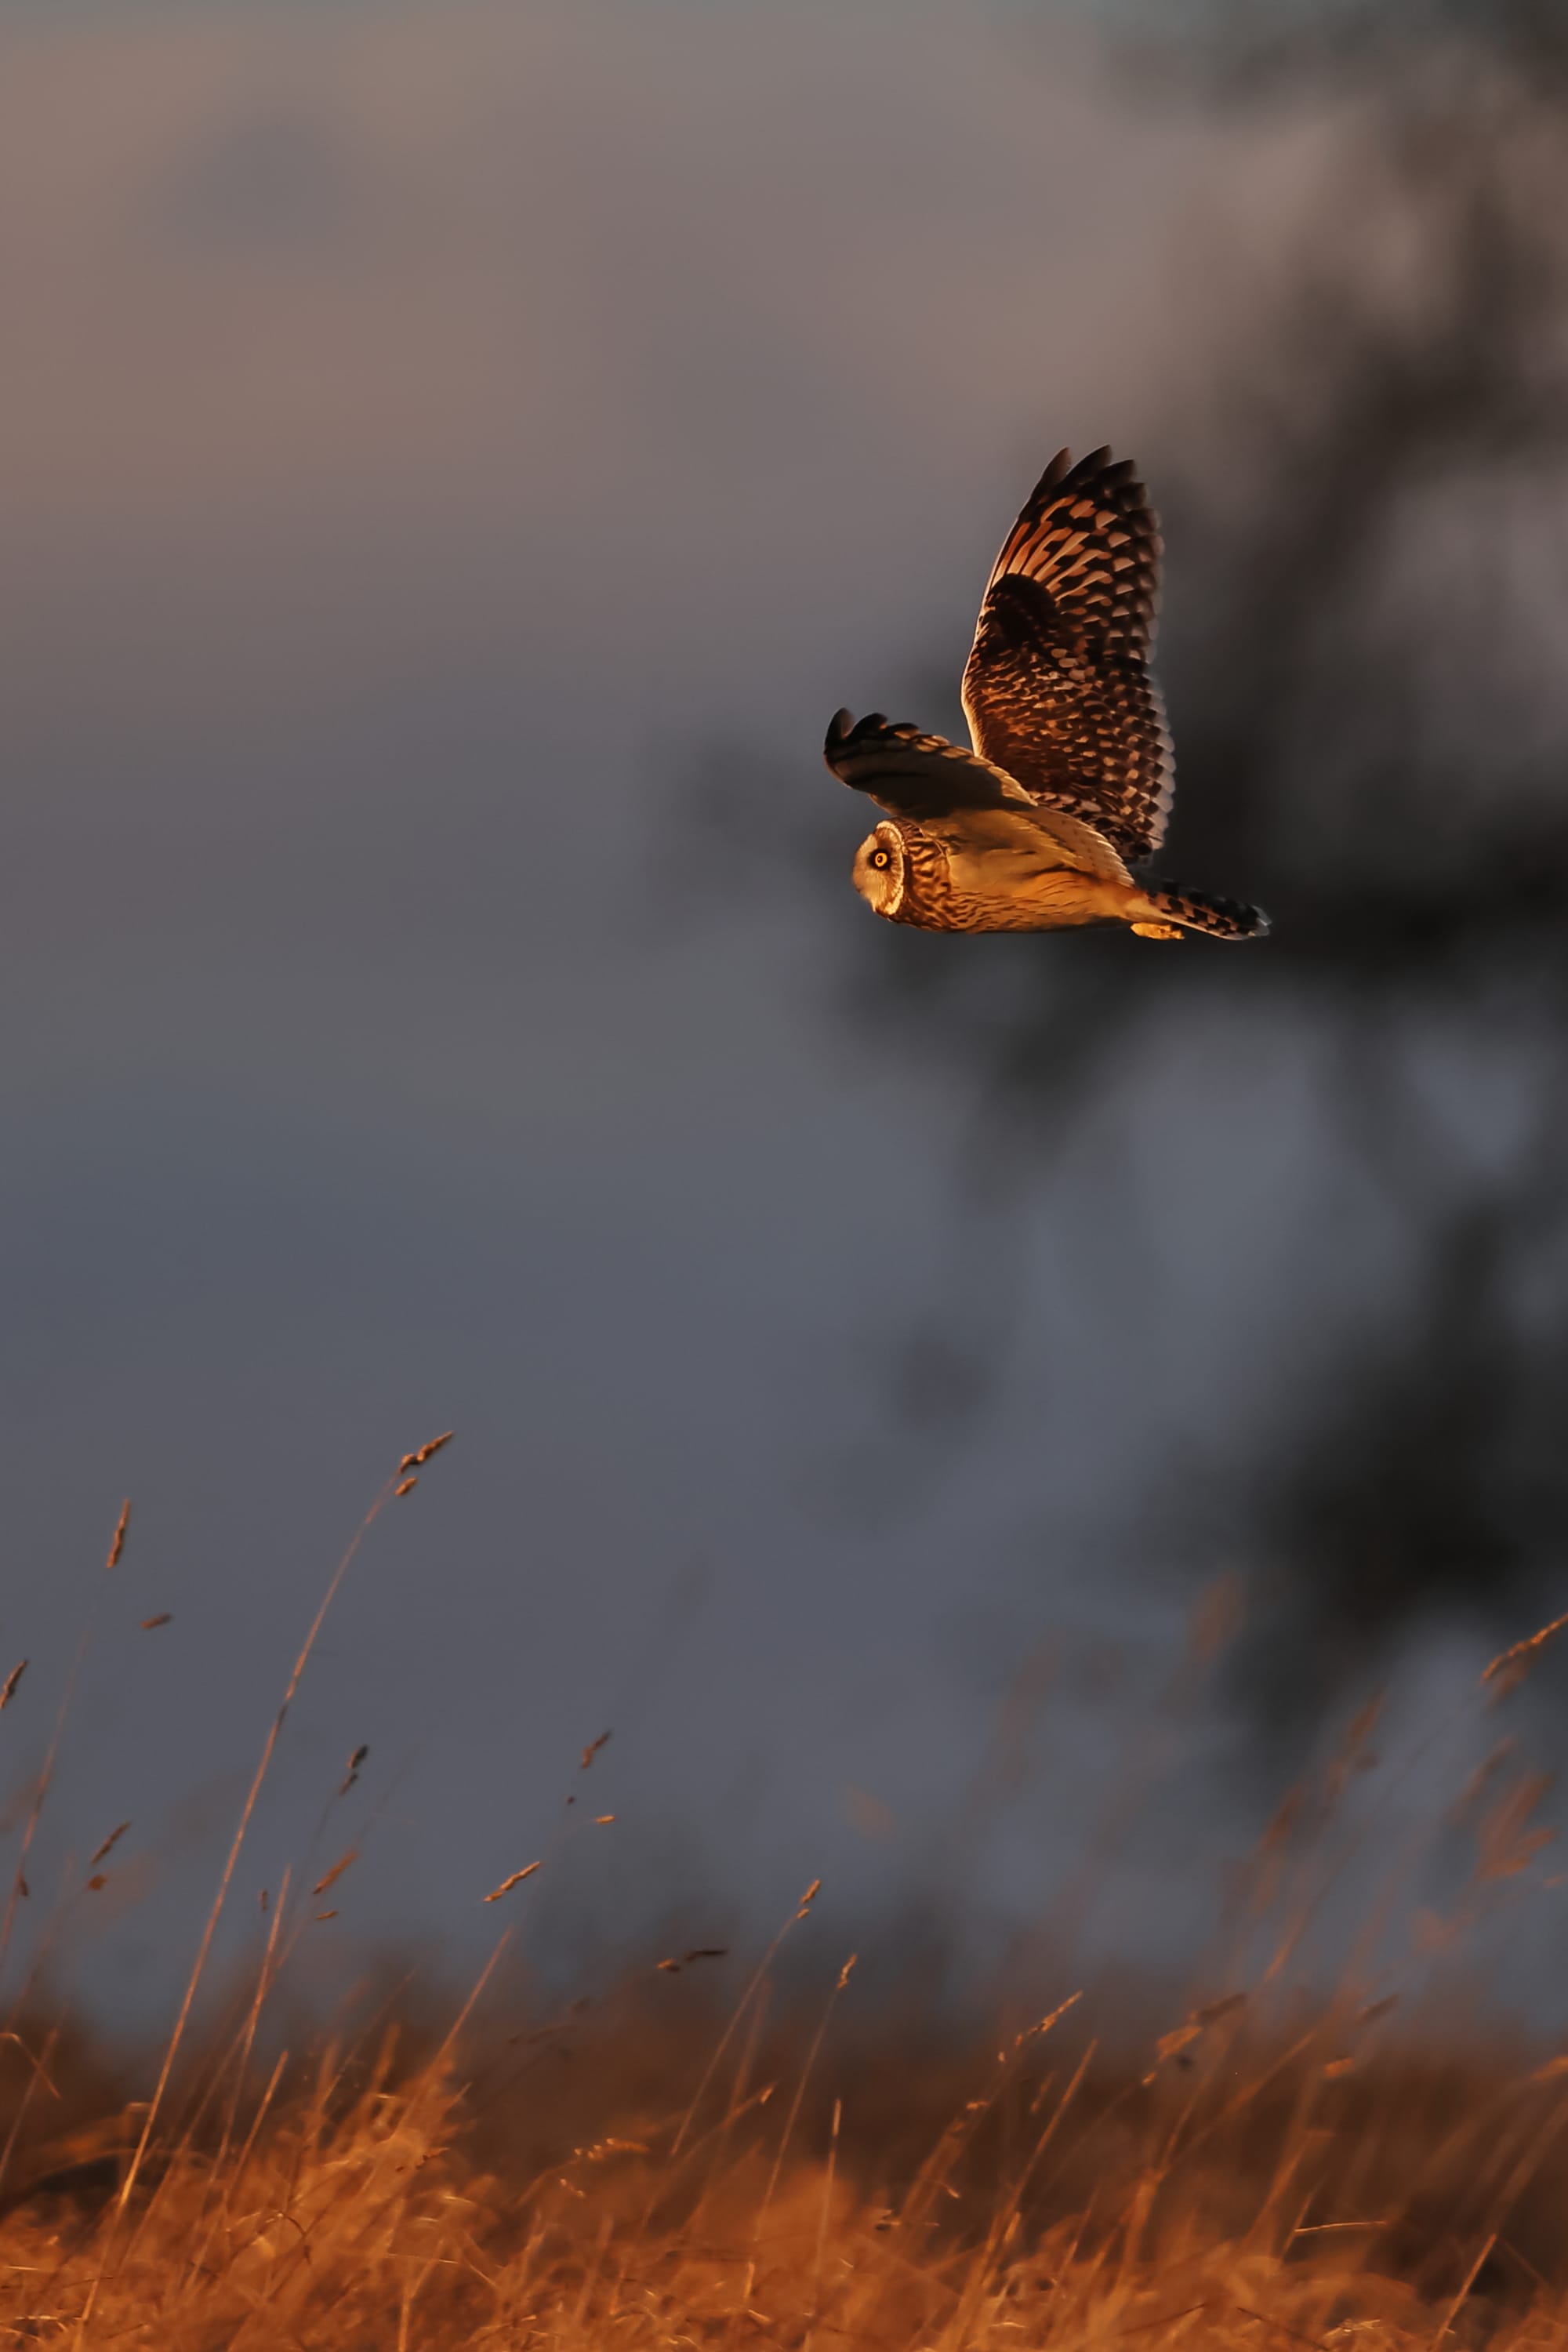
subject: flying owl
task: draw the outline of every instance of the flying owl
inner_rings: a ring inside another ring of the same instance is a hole
[[[1132,465],[1102,448],[1073,464],[1065,449],[1048,466],[1008,535],[989,577],[962,688],[973,751],[873,713],[857,722],[841,709],[830,724],[824,752],[830,769],[888,813],[857,851],[852,879],[873,910],[888,919],[939,931],[1047,930],[1119,921],[1142,938],[1173,941],[1191,929],[1226,940],[1261,936],[1269,927],[1262,910],[1212,895],[1171,891],[1131,874],[1163,840],[1173,792],[1173,761],[1160,694],[1148,667],[1162,550],[1156,518]]]

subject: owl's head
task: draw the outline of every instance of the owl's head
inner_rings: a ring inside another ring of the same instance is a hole
[[[890,919],[896,916],[904,898],[906,866],[904,846],[897,826],[884,820],[860,845],[854,861],[853,875],[854,887],[878,914]]]

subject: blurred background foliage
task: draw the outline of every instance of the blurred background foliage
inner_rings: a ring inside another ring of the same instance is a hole
[[[1142,1108],[1154,1071],[1195,1051],[1209,1091],[1203,1184],[1223,1203],[1234,1162],[1251,1152],[1247,1096],[1261,1063],[1299,1071],[1315,1130],[1310,1247],[1280,1268],[1252,1373],[1268,1407],[1237,1448],[1144,1465],[1145,1521],[1133,1540],[1210,1571],[1217,1556],[1247,1563],[1249,1627],[1236,1654],[1235,1696],[1282,1769],[1296,1768],[1329,1708],[1383,1673],[1413,1629],[1465,1616],[1507,1627],[1561,1591],[1568,1404],[1568,16],[1546,0],[1368,6],[1325,4],[1114,14],[1116,67],[1147,109],[1329,115],[1314,198],[1272,266],[1245,340],[1213,346],[1176,399],[1153,488],[1166,532],[1166,607],[1158,652],[1177,748],[1178,800],[1157,869],[1264,903],[1276,930],[1257,951],[1155,953],[1128,938],[931,942],[893,926],[860,927],[836,985],[841,1014],[877,1054],[891,1040],[924,1071],[940,1057],[957,1101],[948,1261],[911,1270],[883,1367],[889,1419],[915,1464],[970,1442],[1015,1375],[1019,1323],[1039,1311],[1026,1277],[1031,1222],[1081,1229],[1084,1276],[1117,1318],[1141,1313],[1125,1187],[1063,1165],[1085,1136],[1112,1136],[1159,1181],[1160,1139]],[[910,665],[907,715],[965,740],[954,648]],[[711,820],[731,790],[721,754],[693,801]],[[826,825],[809,825],[797,845],[814,876],[828,853]]]

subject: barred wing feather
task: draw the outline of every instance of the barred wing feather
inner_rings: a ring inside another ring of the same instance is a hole
[[[1131,462],[1113,463],[1107,448],[1072,463],[1065,450],[1051,462],[1010,531],[990,575],[963,682],[963,701],[977,754],[1023,786],[1031,798],[1093,827],[1132,862],[1149,856],[1163,836],[1173,788],[1173,760],[1161,699],[1146,664],[1158,600],[1161,546],[1156,518]]]
[[[879,711],[854,722],[848,710],[839,710],[831,721],[824,749],[827,764],[842,782],[865,793],[890,814],[918,820],[938,818],[963,810],[1033,805],[1032,797],[1008,773],[982,756],[910,725],[889,723]]]

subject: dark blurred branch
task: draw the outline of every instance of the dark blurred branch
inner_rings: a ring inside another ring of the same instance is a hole
[[[1251,1682],[1277,1723],[1317,1706],[1337,1680],[1426,1608],[1491,1607],[1556,1565],[1568,1493],[1556,1459],[1568,1402],[1568,1352],[1560,1339],[1568,1241],[1568,690],[1543,675],[1534,713],[1500,669],[1547,594],[1568,626],[1568,583],[1537,562],[1568,506],[1568,10],[1509,0],[1481,8],[1378,5],[1217,11],[1188,53],[1235,101],[1332,86],[1346,107],[1331,176],[1242,367],[1235,352],[1186,478],[1157,483],[1171,550],[1173,614],[1163,660],[1183,783],[1164,870],[1268,905],[1276,934],[1258,950],[1154,950],[1129,939],[960,940],[858,924],[841,1008],[858,1025],[951,1073],[963,1111],[951,1282],[888,1339],[891,1394],[930,1467],[935,1433],[962,1438],[1010,1370],[1020,1218],[1059,1203],[1059,1154],[1100,1110],[1133,1109],[1126,1079],[1152,1044],[1240,1020],[1279,1042],[1331,1038],[1322,1090],[1325,1181],[1340,1161],[1366,1171],[1404,1234],[1405,1257],[1346,1335],[1299,1269],[1285,1268],[1272,1457],[1239,1467],[1232,1507],[1268,1567]],[[1510,1154],[1464,1100],[1464,1055],[1479,1035],[1519,1101],[1523,1144]],[[1396,559],[1422,562],[1439,516],[1449,572],[1435,624],[1388,593]],[[1215,1125],[1215,1181],[1240,1144],[1235,1120]],[[1158,31],[1143,39],[1145,63],[1170,53]]]

